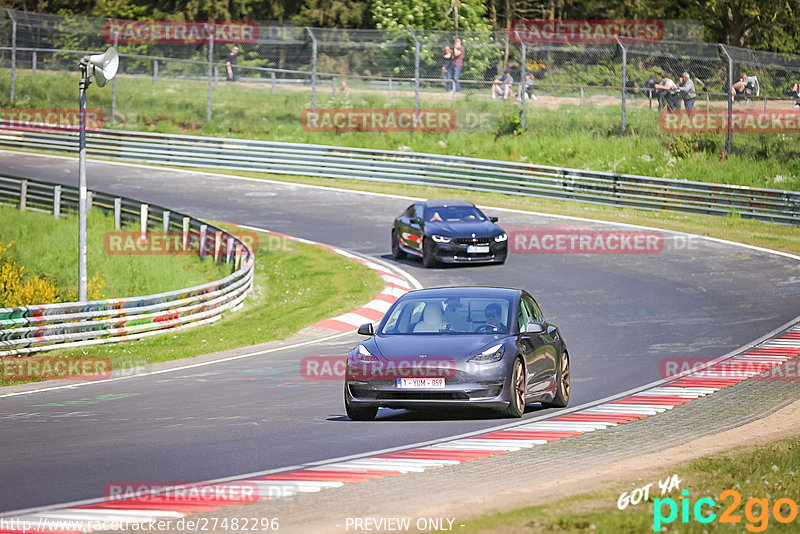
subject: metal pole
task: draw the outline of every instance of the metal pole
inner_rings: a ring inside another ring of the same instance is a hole
[[[730,153],[732,149],[732,116],[733,102],[731,96],[733,93],[732,84],[733,86],[733,62],[731,57],[728,53],[723,44],[719,44],[720,48],[728,59],[728,94],[726,97],[728,101],[728,114],[727,135],[726,152]]]
[[[159,63],[157,59],[155,59],[153,63],[153,85],[155,85],[156,84],[158,79]]]
[[[624,135],[626,131],[626,106],[627,72],[627,51],[626,49],[618,37],[617,36],[617,41],[622,51],[622,88],[621,121],[621,134]]]
[[[312,110],[316,110],[316,96],[317,74],[317,55],[318,51],[317,46],[317,41],[310,28],[306,26],[306,30],[310,37],[312,41]]]
[[[12,22],[12,36],[11,43],[12,47],[11,56],[11,76],[10,101],[13,103],[15,99],[16,66],[17,40],[17,23],[10,10],[6,9],[8,15]]]
[[[117,92],[117,79],[116,74],[112,81],[112,91],[111,114],[111,118],[113,122],[115,119],[116,112]],[[114,46],[115,50],[118,48],[119,32],[115,32],[114,37]]]
[[[420,107],[419,100],[419,92],[420,78],[419,74],[420,70],[420,43],[415,34],[414,29],[408,29],[414,41],[415,47],[415,114],[419,111]]]
[[[212,33],[209,43],[208,52],[208,80],[207,99],[206,122],[210,122],[212,117],[212,100],[213,78],[213,60],[214,38]]]
[[[519,95],[521,106],[521,129],[526,130],[526,110],[525,95],[526,97],[525,84],[527,71],[526,54],[526,45],[524,40],[520,39],[521,47],[521,81]]]
[[[79,86],[80,92],[79,117],[80,128],[79,147],[79,269],[79,302],[87,302],[87,208],[86,204],[87,194],[86,171],[86,90],[90,82],[87,71],[89,67],[85,61],[81,61],[80,67],[81,73],[81,78]]]
[[[37,60],[37,51],[34,49],[32,52],[32,74],[36,74]]]

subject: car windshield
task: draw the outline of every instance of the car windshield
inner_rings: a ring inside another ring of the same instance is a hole
[[[426,208],[426,213],[425,217],[428,222],[469,222],[484,221],[486,218],[475,206],[444,206],[432,207],[430,206]]]
[[[389,313],[379,333],[386,335],[463,334],[490,333],[508,333],[510,301],[504,298],[490,297],[440,297],[432,298],[421,297],[400,300]]]

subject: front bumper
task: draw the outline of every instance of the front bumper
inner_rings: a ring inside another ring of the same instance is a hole
[[[470,247],[482,246],[486,247],[488,243],[477,243],[473,244],[465,243],[458,243],[454,240],[448,243],[435,243],[433,250],[433,256],[438,262],[445,263],[484,263],[503,262],[507,259],[508,242],[494,242],[493,240],[488,244],[489,252],[472,252]]]

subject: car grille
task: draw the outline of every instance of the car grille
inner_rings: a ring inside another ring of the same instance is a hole
[[[381,392],[376,395],[376,400],[418,400],[422,401],[427,400],[467,400],[470,398],[463,392],[454,392],[414,391],[390,391],[386,392]]]
[[[456,244],[463,245],[490,245],[492,241],[492,238],[456,238],[454,240]]]

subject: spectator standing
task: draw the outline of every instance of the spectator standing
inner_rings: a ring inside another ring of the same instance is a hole
[[[226,81],[238,81],[238,66],[237,55],[239,50],[238,46],[234,45],[226,61]]]
[[[795,100],[794,106],[792,107],[796,108],[800,108],[800,83],[794,83],[791,89],[791,94]]]
[[[463,67],[463,63],[465,55],[465,50],[460,39],[456,38],[454,42],[453,57],[453,78],[455,85],[455,91],[460,92],[461,88],[459,79]]]
[[[503,74],[498,76],[494,81],[492,87],[492,98],[494,99],[501,98],[506,100],[511,93],[513,83],[513,79],[510,74],[510,70],[505,70]]]
[[[661,84],[654,84],[654,88],[658,90],[659,104],[659,111],[666,106],[668,111],[675,111],[679,106],[679,102],[675,100],[675,95],[679,94],[679,89],[675,82],[670,79],[667,74],[663,74]]]
[[[443,55],[441,61],[442,77],[444,80],[444,88],[447,93],[453,90],[453,68],[454,58],[452,50],[450,46],[445,46]]]
[[[523,83],[523,98],[533,100],[538,100],[534,93],[534,77],[532,73],[528,72],[525,76]]]
[[[684,72],[681,77],[678,87],[682,94],[685,108],[690,116],[691,115],[696,99],[696,92],[694,83],[687,72]]]

